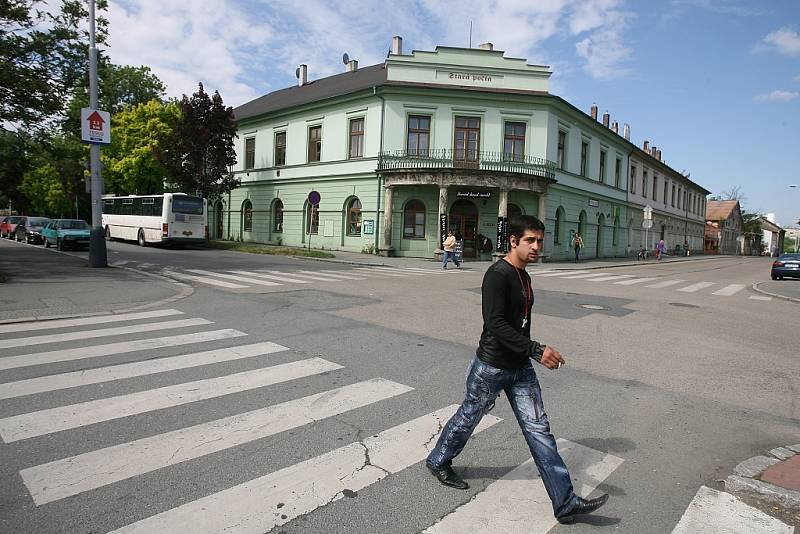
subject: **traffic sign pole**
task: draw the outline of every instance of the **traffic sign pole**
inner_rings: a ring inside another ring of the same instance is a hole
[[[89,267],[107,267],[107,253],[104,232],[102,226],[102,206],[101,202],[102,188],[102,179],[100,167],[100,145],[93,142],[90,146],[91,186],[92,225],[89,252]],[[89,0],[90,45],[89,54],[90,108],[97,109],[98,103],[97,52],[95,41],[95,0]]]

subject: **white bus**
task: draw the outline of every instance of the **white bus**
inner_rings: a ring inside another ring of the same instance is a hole
[[[140,246],[157,243],[192,243],[203,242],[207,237],[207,203],[205,199],[180,193],[166,193],[158,195],[110,196],[103,197],[102,221],[106,239],[136,240]]]

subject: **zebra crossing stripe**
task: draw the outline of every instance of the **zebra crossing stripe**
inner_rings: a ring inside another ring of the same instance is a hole
[[[116,530],[115,534],[127,534],[183,531],[189,524],[193,534],[232,532],[239,534],[260,534],[341,498],[346,490],[359,491],[424,459],[434,444],[442,426],[459,406],[450,406],[383,431],[378,434],[261,477],[188,503]],[[474,432],[479,433],[502,420],[487,414]]]
[[[766,296],[754,295],[750,295],[749,298],[751,300],[770,301],[772,300],[772,297]]]
[[[353,274],[344,274],[332,273],[329,271],[323,273],[319,271],[311,271],[303,270],[297,272],[310,275],[323,276],[327,277],[330,281],[355,280],[363,280],[363,277],[358,276],[359,273]]]
[[[482,534],[488,532],[502,532],[506,534],[547,533],[557,524],[549,497],[533,460],[529,459],[473,497],[471,501],[461,506],[422,533],[424,534]],[[573,480],[577,480],[575,490],[580,495],[588,495],[614,471],[624,461],[620,458],[566,440],[558,439],[558,448],[570,470]]]
[[[592,278],[587,281],[593,282],[610,281],[614,280],[618,280],[628,278],[633,278],[633,275],[611,275],[598,278]]]
[[[137,266],[137,268],[142,269],[146,269],[150,268],[154,266],[154,264],[150,263],[139,263]]]
[[[410,269],[403,269],[390,267],[378,266],[370,267],[377,271],[390,272],[410,275],[417,276],[426,276],[430,273],[420,272]]]
[[[743,289],[746,286],[739,284],[731,284],[723,288],[712,293],[713,295],[726,296],[731,296]]]
[[[702,289],[712,286],[715,283],[707,282],[698,282],[682,288],[678,289],[677,291],[690,293],[692,292],[696,292]]]
[[[85,370],[39,377],[0,384],[0,400],[22,396],[136,377],[254,357],[289,350],[288,348],[271,342],[253,344],[194,353]]]
[[[112,266],[117,267],[125,265],[129,263],[131,263],[131,261],[127,260],[123,260],[119,261],[116,261],[110,264]]]
[[[686,281],[684,280],[669,280],[665,281],[650,285],[644,287],[659,289],[669,287]]]
[[[636,284],[650,281],[659,279],[657,277],[651,277],[647,278],[635,278],[627,280],[619,281],[613,283],[619,285],[632,285]]]
[[[378,273],[383,276],[394,277],[404,277],[408,274],[387,271],[377,270],[374,268],[366,268],[358,267],[353,269],[355,271],[376,274]]]
[[[441,272],[441,268],[439,268],[435,269],[431,268],[408,267],[405,269],[408,270],[422,272],[430,274],[440,274]]]
[[[7,443],[129,416],[218,397],[341,369],[341,365],[319,358],[303,360],[212,378],[183,383],[129,394],[27,413],[0,419],[0,437]]]
[[[321,275],[314,271],[299,271],[290,273],[286,273],[279,271],[258,271],[262,272],[279,275],[288,275],[296,277],[318,281],[323,281],[327,282],[336,281],[340,279],[331,277],[327,275]],[[303,273],[314,273],[312,274],[301,274]]]
[[[149,323],[138,325],[72,332],[58,334],[44,335],[4,340],[0,340],[0,349],[60,342],[114,336],[135,333],[139,333],[212,324],[214,322],[201,318],[195,318],[153,323]]]
[[[233,280],[239,282],[245,282],[249,284],[268,286],[280,286],[280,283],[250,278],[236,275],[214,272],[196,269],[187,269],[188,272],[210,277],[216,277],[224,279]]]
[[[220,280],[216,280],[212,278],[185,274],[186,273],[181,273],[167,269],[162,269],[161,272],[163,275],[179,279],[197,282],[228,289],[244,289],[249,286],[227,282]]]
[[[247,271],[232,270],[228,271],[234,274],[251,277],[262,278],[270,280],[274,280],[280,282],[303,284],[310,283],[310,281],[287,277],[265,274]]]
[[[129,321],[179,315],[184,313],[174,309],[167,309],[133,313],[108,315],[70,319],[51,320],[45,321],[25,323],[24,324],[18,323],[6,325],[0,325],[0,333],[23,331],[27,332],[40,330],[108,323]]]
[[[794,528],[741,501],[732,495],[701,485],[694,498],[673,530],[671,534],[720,533],[793,534]]]
[[[607,273],[593,272],[595,273],[583,273],[575,275],[567,276],[562,277],[562,279],[573,279],[590,278],[606,276],[609,274]]]
[[[579,274],[585,274],[587,271],[564,270],[560,271],[545,273],[537,276],[546,277],[550,277],[570,275]]]
[[[165,467],[194,459],[308,424],[411,391],[411,387],[383,379],[377,378],[217,420],[89,452],[24,469],[20,474],[37,506],[58,500]]]
[[[47,364],[56,362],[69,361],[133,352],[157,349],[167,347],[206,342],[238,337],[247,335],[246,333],[232,329],[218,330],[173,336],[82,347],[64,350],[58,350],[0,358],[0,370]]]

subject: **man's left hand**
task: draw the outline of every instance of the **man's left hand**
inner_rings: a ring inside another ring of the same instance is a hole
[[[546,346],[542,355],[540,363],[549,369],[555,369],[559,368],[566,363],[564,359],[560,353],[556,350],[549,346]]]

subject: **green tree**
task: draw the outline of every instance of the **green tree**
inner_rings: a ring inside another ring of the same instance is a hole
[[[30,212],[39,215],[51,217],[64,217],[69,215],[72,209],[71,194],[65,190],[59,176],[58,169],[51,163],[46,163],[26,173],[21,186],[22,191],[28,199]]]
[[[112,117],[113,136],[111,145],[102,153],[106,191],[118,194],[153,194],[163,192],[165,182],[168,178],[167,170],[155,157],[155,150],[172,135],[172,127],[179,119],[179,107],[176,103],[163,104],[156,99],[124,109]]]
[[[28,136],[22,132],[15,132],[0,130],[0,207],[5,208],[10,204],[13,209],[21,213],[26,211],[27,204],[25,195],[19,189],[25,173],[29,168],[30,161],[28,155]]]
[[[236,128],[232,108],[224,106],[222,98],[217,90],[210,98],[200,82],[198,91],[190,98],[184,95],[180,103],[180,114],[173,128],[173,133],[157,153],[157,157],[167,170],[174,188],[187,193],[195,193],[209,199],[215,199],[237,187],[240,183],[229,170],[236,162],[233,140],[236,136]]]

